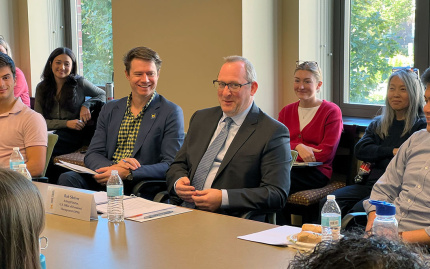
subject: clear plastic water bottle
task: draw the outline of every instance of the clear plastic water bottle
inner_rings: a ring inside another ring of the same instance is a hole
[[[19,168],[18,172],[20,173],[26,178],[31,181],[32,181],[32,177],[26,166],[26,164],[19,164]]]
[[[109,222],[120,222],[124,221],[123,193],[123,183],[121,179],[118,174],[118,170],[112,170],[111,175],[107,183],[108,208],[108,212],[107,213]]]
[[[372,234],[390,239],[395,240],[399,239],[398,230],[398,223],[395,217],[396,207],[392,204],[384,201],[368,200],[371,204],[376,206],[376,216],[373,223],[372,230]]]
[[[335,200],[335,195],[328,195],[327,200],[322,209],[321,214],[322,238],[323,241],[336,240],[340,239],[341,215],[341,211]]]
[[[24,159],[19,150],[19,147],[15,147],[14,146],[13,151],[10,157],[10,169],[16,171],[18,171],[20,163],[21,164],[25,164]]]

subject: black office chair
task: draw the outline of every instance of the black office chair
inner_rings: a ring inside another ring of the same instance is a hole
[[[353,230],[356,231],[360,230],[360,231],[364,232],[367,222],[367,214],[364,212],[352,212],[354,213],[349,213],[342,218],[341,223],[341,232],[345,231],[349,231]]]
[[[133,194],[139,197],[140,197],[158,202],[164,202],[169,199],[168,198],[166,181],[164,180],[143,180],[135,185],[133,188],[132,193]],[[162,195],[164,192],[167,197],[167,198]],[[160,199],[157,197],[161,195]]]

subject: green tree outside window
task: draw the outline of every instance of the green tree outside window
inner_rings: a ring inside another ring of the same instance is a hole
[[[386,88],[381,85],[386,82],[391,73],[392,67],[413,65],[413,52],[409,53],[411,50],[411,41],[413,45],[414,15],[415,11],[414,0],[351,0],[350,28],[350,72],[349,103],[374,104],[384,104]]]
[[[112,23],[112,7],[111,0],[82,0],[81,3],[82,13],[81,20],[82,24],[83,70],[85,78],[94,84],[101,85],[112,81],[113,65]]]

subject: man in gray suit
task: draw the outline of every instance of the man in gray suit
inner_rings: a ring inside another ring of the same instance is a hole
[[[289,131],[285,126],[264,113],[254,104],[253,99],[258,87],[255,69],[247,59],[239,56],[225,57],[225,62],[221,68],[217,80],[212,81],[217,89],[220,106],[206,109],[195,112],[190,121],[189,129],[183,145],[177,154],[174,161],[167,172],[166,177],[170,196],[173,203],[193,208],[237,216],[246,211],[260,209],[281,209],[285,205],[290,185],[290,169],[291,155],[289,141]],[[207,162],[207,157],[214,144],[221,145]],[[220,144],[218,138],[223,133],[225,128],[227,134]],[[206,170],[201,167],[208,166]]]

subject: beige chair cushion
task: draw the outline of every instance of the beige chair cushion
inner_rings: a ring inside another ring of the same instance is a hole
[[[343,187],[347,185],[343,182],[335,181],[330,183],[324,187],[316,189],[307,190],[298,192],[293,194],[288,197],[287,204],[294,204],[308,206],[317,203],[324,197],[338,189]]]

